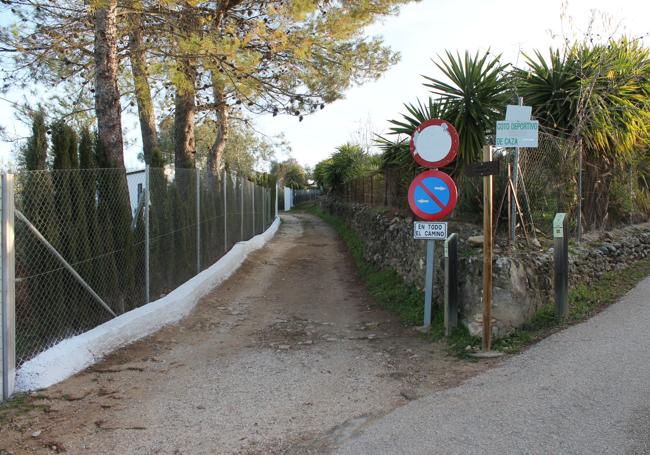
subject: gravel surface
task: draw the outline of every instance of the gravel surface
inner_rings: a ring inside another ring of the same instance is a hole
[[[364,432],[348,442],[336,454],[650,454],[650,277],[642,282],[619,302],[588,321],[547,338],[520,356],[511,358],[501,367],[476,376],[458,387],[435,393],[394,411],[371,425]]]
[[[358,278],[346,248],[330,227],[309,214],[283,215],[283,223],[276,237],[264,248],[251,255],[239,271],[204,299],[187,319],[119,351],[101,363],[60,384],[28,397],[27,411],[8,416],[0,414],[0,453],[146,454],[300,454],[328,452],[392,410],[435,391],[451,387],[487,368],[491,364],[465,362],[448,355],[443,344],[433,344],[411,328],[403,327],[393,316],[377,308]]]

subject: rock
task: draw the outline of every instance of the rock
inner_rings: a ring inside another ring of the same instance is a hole
[[[311,340],[307,340],[306,342],[305,340],[303,344],[306,345],[312,345],[313,343],[313,341]]]
[[[32,435],[33,438],[37,438],[41,435],[42,431],[40,430],[33,432]]]
[[[482,246],[484,242],[484,238],[482,234],[477,236],[472,236],[468,238],[468,241],[469,245],[473,247]]]
[[[290,345],[284,344],[282,344],[278,346],[278,349],[283,350],[288,350],[290,349]]]

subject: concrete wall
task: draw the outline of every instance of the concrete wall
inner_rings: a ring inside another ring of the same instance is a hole
[[[194,308],[201,298],[236,271],[250,253],[260,248],[274,236],[279,227],[280,219],[276,218],[275,222],[263,233],[245,242],[239,242],[225,255],[213,265],[180,286],[162,298],[121,315],[83,334],[69,338],[48,349],[22,365],[17,374],[16,386],[19,392],[44,388],[61,381],[95,363],[121,346],[131,343],[183,318]]]

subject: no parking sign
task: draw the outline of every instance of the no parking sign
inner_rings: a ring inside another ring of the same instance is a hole
[[[414,223],[414,239],[427,239],[426,254],[425,295],[424,310],[424,327],[429,326],[431,322],[432,308],[432,292],[435,269],[435,240],[447,240],[447,223],[423,223],[423,221],[434,221],[443,219],[451,213],[456,205],[458,195],[456,185],[449,175],[435,169],[449,164],[456,158],[459,142],[458,134],[453,126],[449,122],[439,119],[433,119],[423,123],[414,131],[410,143],[411,154],[416,162],[422,166],[432,168],[416,176],[409,187],[408,202],[411,209],[419,220]]]
[[[414,214],[422,220],[433,221],[442,219],[450,214],[456,206],[457,200],[457,190],[454,181],[446,174],[437,170],[428,170],[415,177],[409,188],[408,199],[409,205]],[[459,143],[458,133],[452,124],[442,119],[433,119],[422,123],[413,133],[410,143],[411,154],[416,162],[424,167],[437,168],[450,164],[456,157]]]
[[[408,198],[411,209],[420,219],[428,221],[433,221],[442,219],[449,215],[456,206],[457,198],[457,189],[455,184],[449,175],[437,170],[429,170],[418,175],[412,182],[409,188],[409,193]]]

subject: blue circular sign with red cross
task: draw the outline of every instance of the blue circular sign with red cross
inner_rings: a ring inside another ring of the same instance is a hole
[[[443,219],[451,213],[455,207],[457,202],[457,189],[455,184],[449,175],[437,170],[428,170],[415,177],[409,188],[408,199],[409,205],[414,214],[424,221],[434,221]]]

